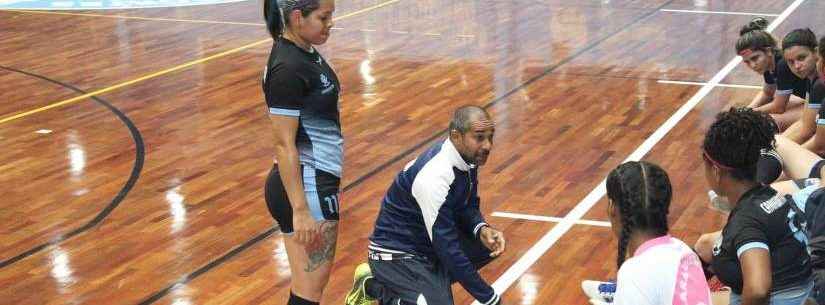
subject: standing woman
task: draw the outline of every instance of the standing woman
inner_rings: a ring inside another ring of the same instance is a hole
[[[274,131],[275,153],[277,160],[266,181],[265,197],[269,211],[280,226],[291,270],[291,291],[288,305],[319,304],[329,276],[334,257],[337,237],[338,199],[343,160],[343,143],[338,106],[340,86],[336,74],[313,46],[325,43],[329,37],[335,5],[334,0],[264,0],[264,15],[268,29],[274,41],[263,79],[263,89]]]
[[[776,41],[772,35],[766,31],[769,22],[764,18],[759,17],[752,20],[740,30],[740,35],[735,46],[737,54],[741,56],[744,62],[751,70],[762,75],[764,79],[763,90],[757,94],[749,106],[755,110],[770,113],[782,131],[799,119],[803,109],[806,85],[805,80],[793,74],[782,56],[782,52],[778,49]]]

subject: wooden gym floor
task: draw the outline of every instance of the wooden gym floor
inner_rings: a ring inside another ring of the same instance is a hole
[[[442,136],[452,109],[463,104],[483,105],[499,123],[491,159],[480,173],[483,213],[508,236],[508,251],[481,272],[504,296],[504,304],[587,304],[579,286],[581,279],[615,277],[616,242],[607,226],[601,181],[612,168],[629,158],[653,160],[668,169],[676,192],[670,216],[672,233],[691,244],[701,232],[719,229],[724,217],[709,210],[698,150],[703,131],[718,111],[729,104],[749,102],[762,80],[735,59],[733,48],[740,27],[758,13],[775,20],[777,37],[797,27],[810,27],[824,35],[823,0],[690,1],[684,0],[565,1],[555,0],[337,0],[335,32],[321,52],[335,67],[344,88],[341,102],[346,158],[341,228],[336,265],[323,304],[342,304],[355,266],[365,259],[366,245],[381,197],[397,171],[420,151]],[[260,75],[272,43],[262,24],[260,0],[207,6],[95,11],[0,11],[0,300],[0,304],[282,304],[288,293],[288,269],[282,243],[263,202],[263,182],[273,161],[272,133],[261,94]],[[470,304],[473,300],[456,285],[456,304]]]

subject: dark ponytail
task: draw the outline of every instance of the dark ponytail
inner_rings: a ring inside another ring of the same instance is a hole
[[[264,0],[264,18],[269,32],[273,39],[276,39],[283,34],[285,28],[289,26],[290,23],[289,16],[293,10],[299,10],[303,17],[307,17],[314,11],[320,7],[320,0]],[[283,2],[280,4],[277,2]]]
[[[278,0],[264,0],[264,17],[268,31],[273,39],[277,39],[278,37],[282,35],[284,26],[283,22],[282,13],[280,9],[278,4]]]
[[[762,17],[756,17],[740,29],[740,36],[735,45],[737,54],[745,50],[749,50],[756,51],[768,49],[774,50],[778,47],[776,41],[771,34],[766,31],[769,24],[768,20]]]

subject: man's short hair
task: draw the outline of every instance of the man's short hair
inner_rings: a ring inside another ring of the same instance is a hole
[[[465,105],[467,106],[462,106],[455,110],[451,121],[449,127],[450,131],[454,130],[458,131],[463,134],[470,130],[472,122],[479,119],[479,116],[488,120],[490,117],[486,110],[478,106],[472,105]]]

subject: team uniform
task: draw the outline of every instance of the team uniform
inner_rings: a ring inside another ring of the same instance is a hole
[[[764,80],[767,85],[776,86],[776,95],[795,95],[804,99],[808,90],[808,81],[798,77],[791,71],[787,63],[777,50],[774,60],[775,62],[775,67],[774,71],[766,71],[763,75]]]
[[[456,280],[478,301],[486,305],[498,304],[500,298],[478,273],[477,269],[490,261],[489,252],[478,239],[479,232],[486,224],[479,209],[479,199],[477,195],[477,169],[463,160],[451,141],[448,139],[433,146],[405,167],[397,176],[384,197],[369,245],[369,264],[375,280],[384,287],[382,294],[376,297],[381,304],[454,304],[450,284]]]
[[[818,76],[814,79],[809,81],[809,89],[807,98],[809,107],[814,109],[818,109],[818,114],[816,122],[817,126],[821,126],[825,125],[825,110],[822,106],[825,101],[825,80]]]
[[[338,198],[343,161],[343,138],[341,130],[338,104],[340,85],[336,74],[324,59],[316,50],[305,51],[286,38],[279,37],[274,44],[265,70],[262,84],[269,114],[293,117],[299,120],[295,143],[299,154],[304,191],[308,207],[315,220],[339,220]],[[278,223],[282,232],[288,234],[293,232],[292,210],[276,163],[267,178],[265,189],[265,197],[269,211]]]
[[[786,199],[769,186],[757,186],[743,195],[736,206],[729,214],[728,221],[714,247],[712,267],[720,281],[732,289],[730,305],[740,304],[743,285],[742,273],[739,258],[745,251],[756,248],[767,249],[770,254],[772,275],[771,304],[799,304],[806,298],[812,287],[810,260],[806,247],[804,233],[792,226],[789,221],[791,208]]]
[[[616,305],[710,305],[710,293],[700,260],[690,247],[680,240],[667,235],[649,240],[638,247],[633,256],[624,262],[618,272],[616,290],[612,301]]]

